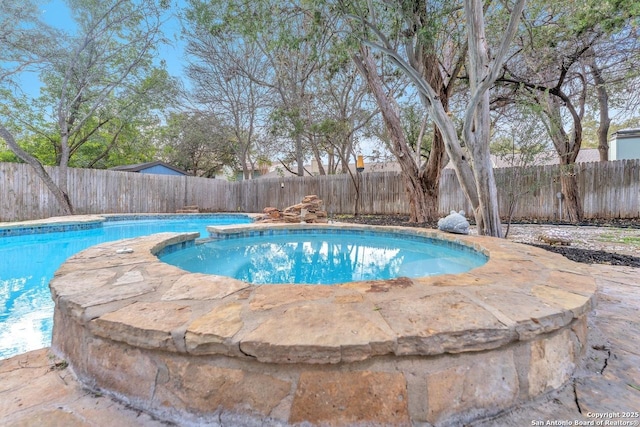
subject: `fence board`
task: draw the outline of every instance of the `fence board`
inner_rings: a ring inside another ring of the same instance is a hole
[[[356,194],[353,179],[360,181],[360,213],[365,214],[408,214],[409,207],[402,177],[397,173],[365,173],[353,176],[339,175],[297,178],[293,177],[230,182],[206,178],[154,175],[104,170],[68,169],[68,177],[71,200],[78,214],[174,212],[187,205],[198,205],[202,211],[219,212],[261,212],[264,207],[273,206],[281,209],[299,202],[305,195],[316,194],[324,201],[327,212],[331,215],[354,212]],[[640,160],[617,161],[577,164],[576,175],[586,218],[640,218]],[[560,203],[556,195],[560,190],[559,166],[540,166],[517,169],[513,168],[496,169],[495,174],[499,192],[500,213],[504,219],[509,215],[509,203],[516,194],[517,204],[513,219],[526,219],[555,220],[561,216]],[[19,221],[60,215],[62,212],[51,193],[28,165],[15,163],[0,163],[0,221]],[[463,193],[453,170],[443,170],[440,186],[439,212],[444,215],[452,210],[470,212],[470,206]],[[45,167],[55,182],[59,180],[59,168]]]

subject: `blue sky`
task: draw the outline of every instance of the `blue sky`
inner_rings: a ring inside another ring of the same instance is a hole
[[[178,39],[180,35],[180,23],[176,17],[171,15],[175,12],[177,5],[167,12],[167,21],[164,26],[165,37],[171,41],[172,45],[163,46],[158,50],[159,54],[158,61],[165,60],[168,72],[172,75],[178,77],[182,77],[184,60],[183,56],[184,48],[184,43]],[[63,0],[52,0],[41,5],[42,17],[45,22],[57,28],[65,30],[72,30],[75,26],[69,8]],[[41,85],[36,73],[26,73],[20,77],[22,90],[30,96],[37,98]],[[180,4],[183,1],[179,0],[176,2],[171,2]]]

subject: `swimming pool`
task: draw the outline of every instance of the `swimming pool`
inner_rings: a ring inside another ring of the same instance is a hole
[[[48,346],[51,339],[53,305],[48,284],[57,268],[71,255],[99,243],[169,231],[188,232],[198,231],[201,236],[207,236],[206,226],[211,225],[220,225],[250,223],[251,219],[245,215],[212,214],[196,216],[181,215],[139,216],[118,216],[106,217],[106,221],[53,227],[8,229],[2,230],[0,241],[0,359]],[[68,231],[43,232],[64,229]],[[26,231],[34,234],[21,234]]]
[[[259,232],[253,234],[239,233],[161,255],[160,260],[190,272],[219,275],[233,278],[256,285],[269,284],[305,284],[324,285],[373,280],[384,280],[402,277],[415,278],[443,274],[456,274],[466,272],[487,262],[487,256],[462,245],[457,245],[439,240],[387,232],[378,232],[324,228],[293,230],[284,229],[271,230],[268,237]]]

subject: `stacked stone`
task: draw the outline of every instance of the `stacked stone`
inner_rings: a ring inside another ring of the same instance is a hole
[[[323,201],[316,195],[309,195],[304,197],[301,203],[285,208],[281,213],[276,207],[266,207],[263,211],[265,215],[257,220],[261,222],[275,222],[298,223],[302,222],[311,223],[327,223],[327,215],[326,211],[322,210]]]

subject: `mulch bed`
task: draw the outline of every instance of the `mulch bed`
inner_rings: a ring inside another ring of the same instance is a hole
[[[601,264],[621,266],[640,267],[640,257],[618,254],[605,251],[581,249],[568,246],[553,246],[545,244],[534,244],[529,244],[552,252],[558,253],[576,262],[591,264]],[[402,215],[364,215],[356,217],[347,215],[334,218],[337,221],[374,225],[393,226],[415,227],[422,228],[437,228],[437,223],[412,223],[408,222],[409,217]],[[579,225],[600,226],[633,227],[635,228],[639,226],[638,222],[623,220],[602,222],[590,221]],[[537,225],[541,222],[535,222]]]
[[[569,246],[554,246],[542,244],[534,244],[532,243],[529,245],[534,246],[556,253],[560,254],[571,260],[582,263],[593,264],[603,264],[621,266],[640,267],[640,258],[632,256],[597,250],[591,250],[576,248],[572,248]]]

